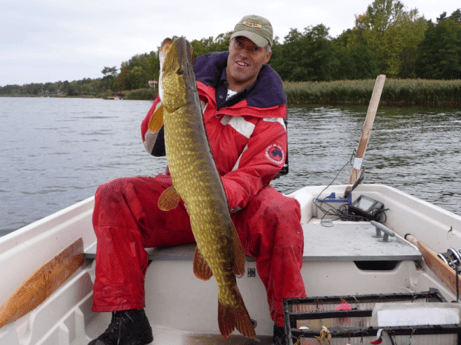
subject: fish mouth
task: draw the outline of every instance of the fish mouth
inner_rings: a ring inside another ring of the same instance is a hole
[[[192,47],[188,41],[183,37],[181,37],[173,42],[169,41],[164,45],[162,43],[161,53],[165,55],[165,59],[161,67],[163,72],[165,73],[169,71],[174,72],[179,75],[185,74],[187,68],[193,65],[193,58]]]
[[[161,45],[160,54],[164,57],[166,56],[168,51],[170,47],[173,42],[174,41],[170,38],[165,38]]]

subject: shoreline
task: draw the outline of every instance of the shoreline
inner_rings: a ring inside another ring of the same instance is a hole
[[[387,79],[383,89],[379,105],[384,106],[428,106],[461,107],[461,80],[437,80],[415,79]],[[367,80],[343,80],[327,82],[283,82],[288,104],[319,104],[342,105],[368,105],[373,91],[375,80],[369,79]],[[147,100],[152,101],[156,95],[156,91],[150,88],[127,90],[122,91],[124,100]],[[74,96],[58,95],[4,95],[0,94],[0,97],[38,97],[61,98],[84,98],[107,99],[112,96],[108,91],[103,94]]]

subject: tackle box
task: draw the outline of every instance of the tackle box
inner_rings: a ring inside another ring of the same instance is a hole
[[[415,293],[333,296],[284,299],[285,328],[288,345],[322,345],[387,344],[435,345],[440,344],[461,344],[461,324],[459,320],[459,310],[461,306],[458,302],[448,303],[439,291],[432,288],[428,291]],[[440,324],[431,322],[420,324],[414,319],[423,318],[437,318],[445,317],[444,312],[450,312],[453,317],[447,321],[456,320],[457,323]],[[394,309],[390,315],[391,323],[386,325],[384,315],[376,312],[387,308]],[[402,311],[408,314],[406,320],[400,321],[397,326],[392,325]],[[418,316],[408,319],[408,315],[416,312]],[[414,322],[414,325],[406,325],[406,321]],[[436,310],[441,311],[437,317]]]

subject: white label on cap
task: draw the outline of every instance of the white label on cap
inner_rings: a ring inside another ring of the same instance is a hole
[[[360,171],[361,167],[363,160],[364,159],[355,157],[354,160],[353,168]]]

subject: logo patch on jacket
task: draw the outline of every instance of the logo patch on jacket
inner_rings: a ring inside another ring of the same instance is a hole
[[[273,145],[268,146],[266,150],[266,157],[271,161],[277,164],[281,164],[284,163],[284,152],[281,146],[276,144],[271,144]]]

